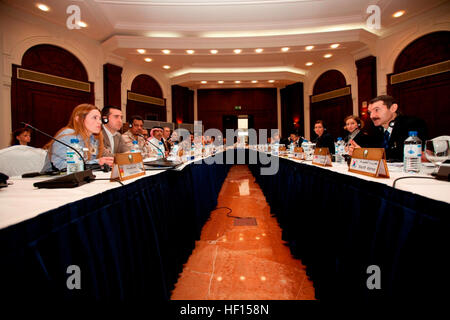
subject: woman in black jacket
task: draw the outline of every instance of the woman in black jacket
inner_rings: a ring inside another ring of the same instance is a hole
[[[326,128],[323,121],[318,119],[315,123],[314,127],[314,131],[317,135],[317,137],[311,141],[316,144],[315,148],[326,147],[328,148],[330,153],[333,154],[335,153],[335,149],[334,140],[332,136],[328,133],[326,132]]]

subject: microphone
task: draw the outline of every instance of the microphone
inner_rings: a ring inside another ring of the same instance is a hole
[[[77,172],[76,172],[63,176],[40,182],[33,183],[33,186],[40,188],[72,188],[77,187],[86,183],[93,181],[96,177],[92,174],[92,170],[86,170]],[[84,167],[86,169],[86,164],[83,156],[76,149],[71,146],[36,128],[26,123],[21,122],[26,128],[28,127],[46,136],[59,143],[60,143],[73,150],[78,154],[83,161]]]
[[[83,162],[84,168],[86,168],[86,164],[84,158],[79,152],[78,150],[67,144],[40,130],[24,122],[19,122],[22,124],[27,128],[28,127],[50,138],[57,142],[58,142],[73,150],[79,155]],[[54,166],[51,162],[52,168],[54,168]]]
[[[164,151],[163,151],[157,146],[150,141],[145,139],[146,138],[142,135],[140,134],[136,134],[139,136],[143,138],[144,138],[145,141],[150,144],[157,148],[159,150],[163,152],[164,155]]]

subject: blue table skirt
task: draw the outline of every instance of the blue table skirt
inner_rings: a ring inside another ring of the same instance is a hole
[[[296,163],[286,159],[280,159],[278,174],[272,175],[260,175],[261,163],[249,165],[283,231],[283,239],[287,241],[293,255],[300,259],[307,267],[307,273],[314,283],[317,298],[323,301],[363,301],[368,302],[410,300],[441,300],[448,289],[448,257],[450,246],[450,204],[394,189],[389,186],[329,171],[319,167]],[[366,283],[373,271],[368,272],[367,268],[372,265],[379,266],[381,273],[381,289],[369,290]]]
[[[203,164],[190,164],[181,171],[167,171],[157,175],[143,178],[119,188],[113,189],[44,213],[36,217],[0,231],[0,285],[3,293],[8,293],[8,299],[22,301],[50,300],[87,301],[95,300],[110,301],[167,301],[182,268],[200,236],[201,228],[208,219],[211,210],[215,208],[218,194],[229,169],[229,165],[217,164],[209,165]],[[81,271],[81,290],[68,290],[66,283],[69,276],[66,269],[71,265],[79,266]]]

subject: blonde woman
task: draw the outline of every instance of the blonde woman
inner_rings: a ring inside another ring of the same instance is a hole
[[[87,148],[87,152],[84,152],[85,162],[89,164],[97,163],[100,165],[106,164],[113,165],[114,157],[104,157],[106,151],[103,144],[103,135],[101,129],[101,112],[96,106],[89,104],[80,104],[74,109],[67,125],[61,129],[56,133],[55,138],[70,145],[70,139],[79,139],[79,145],[83,148]],[[66,155],[67,147],[53,140],[43,147],[49,151],[44,168],[44,172],[50,169],[52,163],[57,169],[62,169],[66,168]]]

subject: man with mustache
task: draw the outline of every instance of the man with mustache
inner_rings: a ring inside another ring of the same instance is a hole
[[[404,142],[409,136],[409,131],[416,131],[423,144],[427,138],[427,128],[425,122],[421,119],[403,115],[398,112],[398,106],[393,97],[386,95],[382,95],[373,99],[369,102],[368,111],[374,126],[378,128],[376,135],[372,137],[372,147],[385,148],[387,160],[399,162],[403,161],[403,156]],[[361,147],[352,140],[349,150],[350,156],[354,149]]]

